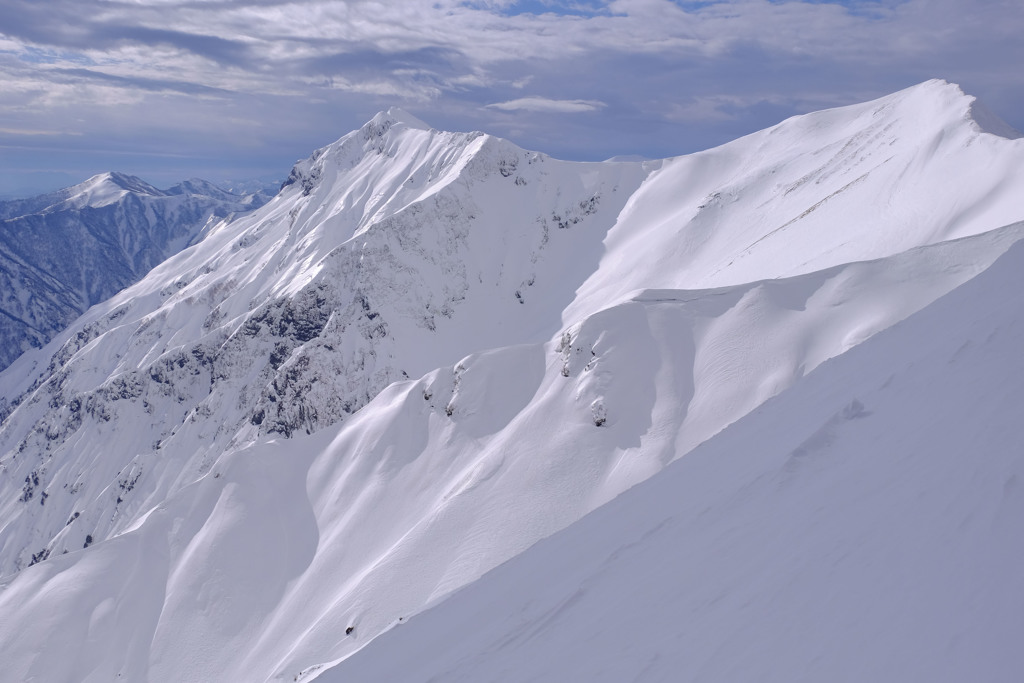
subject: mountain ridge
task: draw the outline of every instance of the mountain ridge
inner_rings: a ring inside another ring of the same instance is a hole
[[[1018,543],[1024,502],[1017,485],[1024,473],[1013,395],[1021,372],[1019,307],[1024,250],[1019,242],[982,274],[846,354],[826,362],[793,389],[770,400],[679,461],[569,527],[540,542],[423,613],[397,622],[368,646],[336,664],[310,668],[297,680],[379,680],[434,681],[519,679],[536,681],[709,680],[815,681],[828,680],[1014,681],[1024,669],[1014,642],[1024,595]]]
[[[164,192],[133,176],[110,171],[95,176],[75,186],[27,200],[0,203],[0,284],[4,293],[0,300],[0,368],[6,367],[26,349],[41,346],[93,304],[99,303],[143,276],[149,269],[197,238],[210,220],[250,210],[262,203],[260,195],[234,196],[219,190],[215,196],[174,188]]]
[[[23,624],[40,604],[59,614],[61,595],[42,588],[74,572],[77,612],[63,614],[83,626],[107,599],[136,621],[137,640],[100,618],[95,655],[76,660],[98,681],[122,672],[155,680],[207,680],[218,675],[260,680],[283,679],[355,651],[370,638],[618,495],[803,380],[804,376],[974,278],[1021,238],[1024,146],[984,132],[964,116],[973,101],[952,85],[932,82],[878,101],[793,119],[715,150],[657,162],[562,162],[481,133],[446,133],[388,111],[297,164],[279,195],[257,212],[212,226],[199,242],[156,266],[143,280],[93,308],[43,350],[26,354],[2,374],[0,441],[0,605]],[[45,655],[45,625],[0,637],[14,672],[70,681],[74,667]],[[94,558],[125,581],[115,586],[81,559]]]
[[[388,216],[389,207],[398,204],[393,210],[400,211],[408,205],[408,199],[402,200],[403,196],[411,196],[414,202],[424,197],[428,199],[435,197],[440,188],[447,187],[453,177],[452,173],[458,174],[468,161],[465,155],[467,151],[471,156],[481,153],[485,149],[497,148],[488,155],[489,172],[496,176],[508,179],[518,179],[522,177],[512,165],[513,160],[526,158],[527,166],[544,164],[546,158],[540,155],[522,152],[522,156],[501,155],[513,149],[509,144],[480,134],[444,134],[427,129],[424,125],[405,126],[394,116],[384,113],[371,120],[367,125],[318,152],[303,164],[297,165],[299,175],[308,174],[320,175],[325,167],[331,172],[337,173],[336,168],[350,166],[354,158],[381,159],[385,163],[378,168],[385,169],[383,178],[394,182],[396,176],[401,176],[404,182],[402,188],[383,205],[372,204],[373,197],[347,190],[339,197],[331,193],[330,187],[324,196],[316,196],[316,201],[300,200],[299,205],[289,211],[291,225],[305,225],[311,228],[316,227],[320,233],[325,233],[328,227],[332,233],[338,233],[338,221],[345,213],[358,215],[358,220],[347,219],[349,228],[341,230],[340,238],[344,240],[349,234],[353,237],[360,235],[365,226]],[[310,415],[310,411],[304,408],[301,402],[296,406],[293,400],[286,398],[298,391],[308,392],[311,388],[315,392],[315,378],[322,368],[318,367],[310,379],[303,380],[301,376],[294,373],[289,374],[289,368],[285,367],[285,372],[279,373],[274,369],[279,379],[274,380],[272,393],[268,393],[260,400],[251,417],[256,426],[263,430],[270,429],[288,434],[297,427],[307,424],[306,429],[327,423],[350,410],[345,410],[343,401],[340,414],[336,408],[327,414],[325,423],[318,415]],[[272,248],[277,252],[283,244],[294,243],[300,258],[293,258],[287,262],[280,262],[275,268],[278,272],[282,269],[287,273],[286,277],[278,277],[276,281],[288,283],[283,290],[278,286],[277,291],[270,291],[271,295],[287,294],[299,291],[301,286],[309,286],[317,269],[323,262],[324,257],[333,252],[336,247],[326,245],[339,244],[339,239],[325,240],[304,235],[300,231],[285,237],[285,242],[277,241]],[[378,312],[374,310],[372,292],[360,291],[366,287],[356,283],[354,295],[350,304],[341,303],[350,311],[354,311],[357,318],[363,320],[360,324],[360,335],[365,340],[356,342],[356,347],[348,353],[355,355],[349,357],[348,364],[331,371],[331,373],[344,372],[343,368],[354,362],[364,367],[367,361],[373,362],[378,350],[367,347],[366,342],[380,343],[380,332],[386,330],[387,316],[382,320]],[[318,331],[322,332],[324,324],[331,318],[326,312],[310,312],[313,317],[291,321],[295,316],[292,307],[275,305],[263,314],[265,320],[276,325],[279,331],[275,336],[279,336],[283,332],[285,336],[284,343],[289,337],[303,346],[316,341],[306,336]],[[418,180],[413,173],[409,177],[414,186],[411,191],[407,188],[406,171],[411,163],[416,163],[421,155],[418,151],[411,160],[407,160],[399,173],[394,170],[395,163],[392,156],[397,150],[392,146],[396,137],[393,133],[401,133],[403,128],[414,136],[416,144],[427,143],[427,149],[433,149],[433,156],[427,158],[428,164],[421,166],[421,176]],[[367,389],[361,389],[357,386],[353,387],[356,393],[353,409],[365,402],[377,391],[389,382],[412,370],[413,375],[422,373],[442,363],[425,360],[418,365],[413,365],[408,368],[399,367],[391,370],[370,371],[370,383]],[[445,321],[452,312],[452,307],[463,295],[451,289],[450,277],[445,286],[446,295],[439,303],[426,302],[426,314],[417,321],[416,327],[428,330],[432,324],[436,328],[430,332],[437,332],[438,323]],[[588,190],[576,204],[576,208],[583,207],[579,216],[556,210],[549,219],[540,217],[543,229],[538,244],[542,245],[549,234],[550,227],[556,227],[560,233],[584,218],[587,208],[593,206],[592,201],[596,195]],[[291,361],[300,371],[303,364],[309,365],[310,352],[322,356],[337,357],[333,350],[325,347],[332,345],[313,345],[306,354],[293,359],[288,358],[291,342],[282,347],[279,340],[270,355],[270,365],[284,361]],[[537,276],[527,270],[523,275],[518,287],[509,293],[509,302],[516,302],[519,306],[513,305],[504,309],[502,315],[514,313],[529,294],[529,281]],[[251,227],[242,225],[240,230],[235,228],[241,235],[238,245],[246,244],[249,240],[260,241],[259,234],[266,222]],[[384,240],[381,247],[368,252],[388,258],[391,252],[391,236],[383,235],[379,229],[374,233]],[[572,322],[572,318],[564,316],[561,324],[552,317],[552,321],[538,338],[547,338],[561,327]],[[315,303],[321,300],[321,295],[325,290],[314,285],[308,292],[309,300],[313,302],[313,309],[306,309],[312,311],[322,305]],[[471,346],[464,346],[462,351],[457,350],[447,359],[436,359],[453,363],[458,357],[474,350]],[[636,169],[636,165],[583,165],[582,168],[606,168],[621,167],[629,169]],[[279,414],[278,423],[269,422],[270,427],[265,426],[267,412],[273,410]],[[223,309],[223,302],[209,313],[219,317],[232,318]],[[911,92],[919,96],[921,91],[932,91],[942,84],[930,83]],[[173,289],[184,288],[183,294],[187,294],[190,286],[187,278],[178,280]],[[342,260],[352,265],[342,265],[342,270],[356,271],[358,276],[359,266],[347,258]],[[204,345],[193,348],[193,357],[205,357]],[[483,262],[481,272],[504,269]],[[297,262],[314,265],[313,269],[304,274]],[[246,301],[244,309],[234,305],[235,310],[243,314],[249,307],[250,296],[245,296]],[[939,87],[940,92],[955,94],[954,90],[959,94],[959,89],[948,87]],[[504,338],[499,337],[492,342],[484,343],[484,347],[500,345]],[[234,330],[228,336],[238,338],[241,327],[234,323]],[[465,240],[466,234],[458,231],[453,235],[449,232],[449,237]],[[167,297],[170,293],[165,286],[161,286],[161,297]],[[472,205],[472,200],[463,195],[459,201]],[[454,260],[447,268],[456,270],[460,267]],[[410,283],[402,291],[411,291],[417,286]],[[673,282],[669,288],[679,289],[679,282]],[[364,263],[364,255],[358,255],[358,264]],[[303,186],[302,197],[308,197],[307,189]],[[131,356],[118,362],[123,367]],[[320,396],[319,402],[322,407],[326,396]],[[223,341],[211,341],[214,346],[221,345]],[[117,306],[111,306],[112,313],[118,313]],[[536,251],[529,256],[532,262],[536,257]],[[531,318],[537,317],[537,311],[531,311]],[[449,338],[449,343],[458,343],[456,339]],[[328,167],[327,162],[333,160],[333,167]],[[192,300],[195,295],[188,295],[186,300]],[[558,260],[563,263],[568,259],[563,257]],[[560,305],[552,306],[556,313]],[[395,131],[391,131],[391,126],[397,124]],[[500,319],[495,319],[496,326],[501,323]],[[200,270],[206,270],[209,266],[203,265]],[[643,253],[650,253],[650,248],[646,248]],[[473,209],[465,212],[472,216]],[[285,397],[279,396],[283,388]],[[633,183],[637,182],[638,176],[634,176]],[[309,217],[305,221],[301,220],[304,215]],[[327,391],[334,393],[328,384]],[[388,297],[394,297],[394,294],[384,294]],[[309,332],[303,331],[303,326],[308,328]],[[234,278],[229,276],[228,285]],[[326,213],[326,220],[320,217]],[[429,146],[439,141],[439,145]],[[455,150],[463,150],[453,152],[453,141]],[[570,212],[574,206],[570,203]],[[278,400],[272,400],[276,394]],[[896,95],[886,99],[892,100]],[[514,187],[521,189],[520,184]],[[263,418],[259,417],[263,410]],[[378,174],[383,171],[373,171]],[[236,248],[233,244],[231,250]]]

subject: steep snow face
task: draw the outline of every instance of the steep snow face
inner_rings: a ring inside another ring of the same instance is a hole
[[[772,174],[795,175],[768,154],[769,131],[700,155],[661,162],[575,164],[557,161],[486,135],[438,132],[394,109],[297,164],[281,193],[260,211],[209,228],[201,242],[160,264],[142,281],[94,309],[42,351],[26,354],[0,376],[5,418],[0,432],[0,610],[18,617],[0,639],[0,657],[13,677],[76,680],[292,679],[356,650],[370,638],[642,481],[818,367],[979,274],[1021,237],[1022,225],[986,224],[1013,214],[1020,178],[985,174],[1022,154],[1019,142],[984,133],[966,115],[972,102],[953,86],[930,83],[881,101],[788,121],[776,150],[796,166],[826,162],[873,125],[903,130],[905,120],[936,112],[934,126],[975,141],[952,150],[987,148],[990,156],[970,174],[1000,209],[908,231],[868,197],[830,214],[815,178],[772,193],[757,185]],[[892,158],[908,163],[903,189],[955,213],[961,204],[939,193],[962,191],[965,205],[977,200],[974,181],[952,186],[909,141]],[[694,224],[688,200],[736,187],[739,169],[752,178],[724,221]],[[51,622],[27,619],[33,611],[59,615],[71,636],[55,638]],[[804,230],[803,221],[820,213],[832,218],[818,227],[845,242]],[[779,231],[773,220],[798,206],[804,218]],[[890,203],[893,213],[913,209],[899,192]],[[721,264],[731,238],[738,265]]]
[[[955,85],[932,81],[873,102],[801,116],[715,149],[665,161],[632,199],[608,239],[602,265],[581,289],[577,303],[567,311],[567,324],[603,302],[620,300],[641,287],[701,288],[804,273],[851,261],[876,258],[921,245],[973,234],[1022,219],[1024,212],[1024,141]]]
[[[799,384],[701,446],[662,473],[555,536],[546,539],[431,610],[408,621],[317,678],[318,683],[349,681],[738,681],[1018,681],[1024,674],[1019,638],[1024,628],[1024,487],[1024,437],[1019,418],[1024,336],[1024,249],[1018,244],[989,270],[907,320],[819,368]]]
[[[211,220],[259,207],[266,199],[259,195],[238,196],[227,193],[203,181],[161,192],[137,178],[117,173],[105,173],[60,192],[20,201],[0,203],[0,360],[0,370],[29,348],[40,348],[90,306],[104,300],[140,278],[154,266],[195,239]]]

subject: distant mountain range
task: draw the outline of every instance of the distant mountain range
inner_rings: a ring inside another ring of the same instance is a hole
[[[1024,431],[1019,426],[1021,240],[1024,236],[1024,141],[953,84],[933,80],[872,102],[800,116],[706,152],[657,161],[564,162],[486,134],[442,132],[394,108],[296,164],[280,193],[256,211],[178,233],[152,226],[172,254],[164,261],[124,219],[94,238],[97,264],[108,250],[151,268],[139,281],[93,306],[41,348],[28,349],[0,375],[0,681],[488,681],[763,680],[1015,680],[1022,577]],[[145,195],[138,180],[102,177],[65,196],[80,214],[107,209],[158,219],[187,194]],[[42,286],[90,300],[84,276],[58,288],[41,275],[18,289],[21,303]],[[46,269],[71,261],[70,245]]]
[[[260,207],[269,197],[261,193],[235,195],[199,178],[186,181],[166,190],[156,189],[139,178],[118,173],[104,173],[67,189],[31,198],[0,202],[0,369],[6,367],[26,349],[39,348],[92,305],[105,300],[145,275],[151,268],[197,239],[210,222]]]

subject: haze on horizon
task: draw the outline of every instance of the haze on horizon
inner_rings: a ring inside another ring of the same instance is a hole
[[[564,159],[595,160],[618,155],[665,157],[706,149],[800,113],[868,100],[937,76],[960,84],[1017,129],[1024,128],[1024,41],[1024,11],[1016,0],[782,0],[445,0],[381,4],[364,0],[204,0],[57,0],[45,3],[11,0],[0,5],[0,197],[25,196],[73,184],[102,171],[121,170],[163,187],[194,175],[217,181],[282,178],[292,163],[362,124],[377,111],[399,105],[436,127],[451,130],[483,130]]]

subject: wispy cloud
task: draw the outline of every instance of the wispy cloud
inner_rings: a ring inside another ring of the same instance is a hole
[[[498,103],[488,104],[486,107],[506,111],[520,111],[554,113],[576,113],[597,111],[606,106],[603,102],[592,100],[560,100],[534,96],[516,99]]]
[[[20,128],[10,128],[0,127],[0,135],[17,136],[43,136],[78,135],[82,135],[79,133],[69,133],[65,131],[47,130]]]

